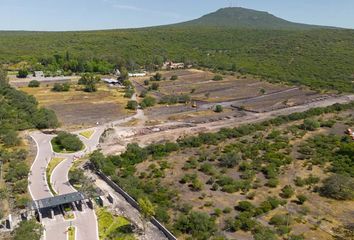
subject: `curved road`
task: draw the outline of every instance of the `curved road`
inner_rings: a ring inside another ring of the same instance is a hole
[[[139,109],[135,115],[127,118],[92,128],[87,130],[92,130],[95,132],[89,140],[78,134],[86,130],[81,130],[74,133],[78,135],[85,145],[85,149],[81,152],[70,154],[55,154],[52,149],[50,142],[54,136],[44,134],[40,132],[33,132],[31,136],[37,144],[37,155],[30,172],[29,177],[29,191],[33,200],[36,200],[51,197],[52,195],[47,184],[46,173],[46,169],[49,162],[53,157],[57,157],[66,158],[54,170],[50,180],[54,189],[60,194],[70,193],[77,191],[69,184],[68,177],[68,173],[75,157],[81,157],[97,149],[99,142],[101,136],[106,129],[134,119],[146,120],[143,111]],[[67,229],[71,224],[76,227],[76,240],[98,240],[98,234],[97,219],[94,211],[89,208],[85,208],[83,212],[75,211],[75,219],[70,221],[65,221],[61,215],[57,215],[54,219],[44,218],[43,223],[45,227],[45,235],[44,239],[53,240],[67,240]],[[343,103],[353,101],[354,95],[348,95],[335,98],[331,98],[324,101],[291,108],[284,110],[280,110],[267,113],[260,116],[257,115],[251,116],[254,120],[271,117],[282,114],[284,112],[300,112],[314,107],[331,105],[335,103]]]
[[[53,171],[50,181],[55,191],[60,195],[75,192],[77,191],[69,184],[68,173],[73,163],[75,157],[79,158],[97,149],[101,135],[108,128],[131,120],[135,118],[145,120],[144,113],[142,110],[138,110],[134,116],[129,117],[103,125],[92,128],[87,130],[93,130],[94,132],[90,139],[84,137],[78,134],[86,130],[82,130],[75,132],[80,138],[85,145],[85,150],[71,154],[64,154],[54,153],[50,142],[55,135],[48,135],[41,132],[34,132],[30,134],[37,146],[37,156],[31,167],[31,170],[28,178],[29,182],[29,191],[33,200],[37,200],[54,196],[51,192],[47,183],[46,174],[47,164],[55,157],[64,158],[65,160],[58,165]],[[44,239],[53,240],[67,240],[67,228],[71,225],[76,227],[76,240],[98,240],[98,233],[97,218],[94,211],[89,208],[85,208],[82,212],[78,211],[74,211],[75,219],[69,220],[65,220],[61,214],[55,215],[54,219],[43,218],[43,224],[45,228]]]

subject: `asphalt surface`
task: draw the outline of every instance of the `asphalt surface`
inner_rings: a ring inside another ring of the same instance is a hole
[[[85,149],[79,152],[67,154],[54,153],[50,142],[54,136],[45,134],[41,132],[32,132],[31,136],[35,142],[37,147],[37,155],[30,172],[29,177],[29,191],[33,200],[37,200],[54,196],[47,185],[46,171],[48,164],[54,157],[63,158],[65,159],[54,169],[51,175],[50,181],[54,191],[60,195],[75,192],[77,190],[70,185],[68,177],[68,173],[73,163],[75,158],[80,158],[92,152],[98,148],[100,137],[107,128],[129,121],[135,118],[144,119],[144,111],[138,110],[136,115],[104,125],[99,125],[93,128],[73,133],[77,134],[85,145]],[[83,212],[74,211],[75,218],[71,220],[65,220],[60,213],[55,215],[54,219],[47,218],[43,218],[43,224],[45,229],[43,239],[52,240],[67,240],[67,230],[70,226],[74,226],[76,230],[76,240],[98,240],[98,225],[96,216],[94,210],[84,206]],[[88,139],[78,134],[88,130],[94,130],[93,135]]]

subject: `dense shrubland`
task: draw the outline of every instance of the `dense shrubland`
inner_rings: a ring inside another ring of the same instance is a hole
[[[136,144],[129,144],[126,151],[118,156],[105,156],[97,150],[90,158],[91,162],[95,168],[99,169],[127,191],[136,199],[146,197],[156,206],[155,217],[169,226],[177,234],[183,234],[190,235],[197,239],[207,239],[213,235],[217,236],[219,232],[216,222],[218,217],[224,213],[221,209],[215,209],[214,213],[210,215],[201,213],[181,203],[178,188],[185,186],[192,192],[196,193],[201,192],[200,200],[207,197],[202,193],[205,189],[226,194],[238,193],[246,196],[250,201],[239,202],[235,207],[239,214],[225,221],[225,230],[231,232],[240,230],[251,232],[256,239],[263,239],[262,236],[266,236],[270,239],[276,239],[276,235],[285,236],[292,230],[281,221],[287,216],[277,216],[269,223],[275,225],[275,231],[260,224],[256,219],[260,216],[278,207],[292,201],[299,205],[303,205],[307,200],[307,195],[299,194],[294,190],[298,187],[317,185],[312,190],[318,191],[321,195],[338,199],[351,199],[353,193],[351,172],[352,168],[349,158],[353,156],[351,145],[346,138],[340,138],[329,135],[328,138],[334,138],[338,140],[336,147],[330,146],[326,143],[322,145],[313,145],[312,139],[308,140],[311,149],[322,153],[311,156],[310,163],[316,165],[331,162],[328,170],[340,176],[335,175],[322,183],[318,177],[311,175],[305,178],[296,177],[292,184],[282,185],[277,196],[271,195],[256,205],[251,201],[257,193],[257,189],[263,185],[270,188],[277,187],[280,183],[280,179],[283,172],[294,160],[288,155],[292,150],[290,143],[290,136],[301,139],[307,131],[314,131],[317,127],[317,121],[320,125],[326,121],[319,120],[318,116],[352,109],[354,105],[350,103],[345,105],[336,104],[325,108],[317,108],[301,113],[297,113],[279,117],[259,123],[245,125],[230,129],[223,129],[215,133],[202,133],[198,135],[182,138],[177,141],[150,145],[144,148],[140,147]],[[197,150],[197,154],[189,158],[182,168],[184,173],[179,180],[179,185],[173,184],[166,185],[162,183],[167,171],[172,166],[166,159],[171,153]],[[147,160],[151,161],[145,171],[137,171],[137,166]],[[228,175],[228,169],[239,172],[241,176],[237,179]],[[307,158],[299,145],[300,162]],[[203,207],[212,207],[214,202],[208,200]],[[205,145],[210,146],[216,146],[215,150],[206,151]],[[276,128],[286,125],[286,134]],[[206,182],[201,177],[201,173],[209,177]],[[262,182],[258,177],[260,173],[266,178]],[[330,153],[322,151],[322,147],[330,149]],[[316,128],[309,128],[314,121]],[[226,214],[232,210],[225,209]],[[326,158],[319,155],[326,154]],[[202,230],[206,234],[199,234]],[[323,161],[316,160],[317,157]]]
[[[333,89],[342,91],[353,92],[354,88],[352,83],[354,70],[352,63],[354,61],[353,44],[354,30],[321,29],[301,31],[269,30],[261,30],[226,28],[161,27],[155,28],[83,32],[50,33],[38,32],[0,32],[0,59],[3,63],[16,62],[23,60],[29,62],[29,70],[42,70],[53,72],[64,70],[65,74],[75,72],[94,72],[107,73],[112,71],[115,66],[126,66],[130,72],[143,67],[148,70],[155,70],[166,60],[181,61],[221,71],[234,71],[259,75],[272,82],[285,82],[293,84],[303,84],[314,88]]]
[[[27,193],[27,177],[30,169],[27,162],[28,153],[23,145],[23,142],[18,135],[18,131],[37,128],[37,129],[54,128],[58,126],[58,121],[53,111],[38,107],[38,103],[34,97],[9,86],[6,72],[0,68],[0,154],[2,177],[1,181],[5,181],[6,185],[0,188],[0,216],[4,215],[3,201],[7,201],[11,207],[11,210],[20,208],[24,208],[29,200]]]

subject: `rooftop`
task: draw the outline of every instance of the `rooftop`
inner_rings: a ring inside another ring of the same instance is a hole
[[[48,198],[37,200],[34,201],[28,204],[28,208],[32,210],[37,209],[41,209],[54,207],[65,204],[83,200],[87,198],[80,192],[74,192],[76,193],[71,193],[63,195],[56,196]]]

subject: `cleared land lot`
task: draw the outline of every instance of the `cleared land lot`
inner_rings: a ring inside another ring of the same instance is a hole
[[[196,108],[193,108],[191,103],[175,105],[158,105],[145,111],[146,115],[153,119],[166,120],[179,120],[184,113],[203,111],[212,109],[219,104],[230,110],[226,116],[238,116],[241,114],[239,110],[247,110],[253,112],[266,112],[278,109],[286,108],[292,106],[301,105],[324,99],[330,96],[329,94],[322,94],[303,88],[278,84],[272,84],[247,75],[225,75],[221,81],[216,81],[212,80],[216,74],[206,71],[190,69],[186,70],[179,70],[160,72],[165,80],[157,81],[159,87],[159,91],[150,91],[149,94],[159,99],[165,96],[177,95],[190,95],[192,103],[196,103]],[[138,92],[148,89],[149,86],[144,86],[144,81],[149,77],[132,79]],[[189,120],[199,122],[208,121],[209,118],[201,119],[193,119],[196,117],[200,118],[203,114],[194,114],[194,116],[189,114],[182,117],[185,121],[190,115]],[[209,117],[218,118],[220,114],[215,114],[208,113]],[[169,80],[174,75],[178,76],[178,80]],[[154,81],[150,81],[150,86],[153,82]]]
[[[109,88],[105,85],[101,84],[99,87],[97,92],[93,93],[88,93],[75,90],[75,85],[72,86],[69,92],[55,92],[51,91],[51,87],[30,88],[26,87],[20,89],[36,97],[40,105],[46,107],[55,111],[63,127],[73,129],[84,128],[94,126],[97,122],[104,123],[123,118],[130,114],[125,108],[128,100],[123,97],[124,93],[121,89]]]

